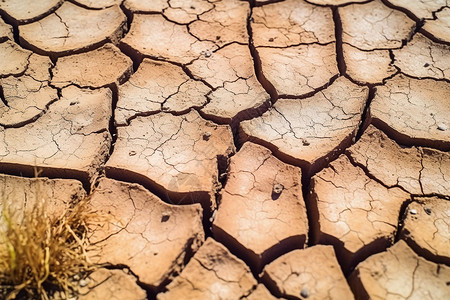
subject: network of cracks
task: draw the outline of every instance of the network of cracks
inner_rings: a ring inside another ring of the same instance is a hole
[[[96,246],[95,263],[106,264],[83,281],[79,299],[407,299],[446,299],[450,294],[450,6],[447,0],[251,0],[141,0],[4,0],[0,4],[0,190],[17,201],[25,201],[39,181],[63,209],[78,195],[90,197],[89,206],[110,216],[105,225],[90,232],[89,241]],[[34,178],[34,168],[42,169],[41,178]]]

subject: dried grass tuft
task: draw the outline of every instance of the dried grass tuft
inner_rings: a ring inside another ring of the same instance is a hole
[[[74,278],[80,278],[92,271],[95,267],[90,261],[86,251],[88,246],[87,229],[91,220],[96,220],[97,216],[95,212],[90,209],[88,204],[89,198],[75,199],[74,204],[58,216],[50,215],[47,203],[50,199],[45,199],[41,190],[40,182],[36,181],[36,200],[29,203],[26,209],[19,210],[11,203],[11,199],[0,199],[3,203],[2,215],[0,219],[0,298],[4,297],[8,300],[18,298],[47,300],[52,293],[60,290],[66,299],[75,293],[77,288],[77,282]]]

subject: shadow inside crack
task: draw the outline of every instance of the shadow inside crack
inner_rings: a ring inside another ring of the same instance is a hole
[[[208,223],[212,213],[212,204],[214,200],[209,192],[205,191],[177,192],[170,190],[171,186],[174,190],[179,184],[186,184],[186,182],[178,182],[175,177],[169,184],[167,188],[143,175],[129,170],[106,166],[105,171],[108,178],[130,183],[136,183],[141,185],[163,201],[171,205],[188,205],[198,203],[202,206],[203,212],[203,221]]]

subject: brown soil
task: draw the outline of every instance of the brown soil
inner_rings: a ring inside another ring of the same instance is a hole
[[[101,224],[89,229],[92,261],[103,266],[80,282],[79,299],[386,299],[444,299],[450,296],[450,8],[448,1],[402,0],[145,0],[2,0],[0,4],[0,195],[16,201],[17,209],[25,209],[27,200],[33,199],[32,182],[42,180],[45,195],[54,199],[52,211],[63,212],[74,198],[89,195],[91,208],[108,217]],[[33,178],[35,166],[42,170],[40,179]]]

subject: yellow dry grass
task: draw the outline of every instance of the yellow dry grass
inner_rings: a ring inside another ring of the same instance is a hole
[[[11,199],[1,199],[2,207],[2,214],[0,218],[0,298],[13,299],[19,298],[32,299],[48,299],[52,292],[60,290],[66,299],[76,291],[76,282],[75,278],[85,276],[96,267],[90,261],[86,251],[88,246],[87,231],[90,222],[96,219],[96,213],[90,210],[88,205],[89,197],[78,199],[67,209],[62,214],[57,216],[49,214],[48,204],[49,200],[42,196],[40,184],[36,181],[35,200],[26,209],[18,210],[16,205],[12,205]]]

